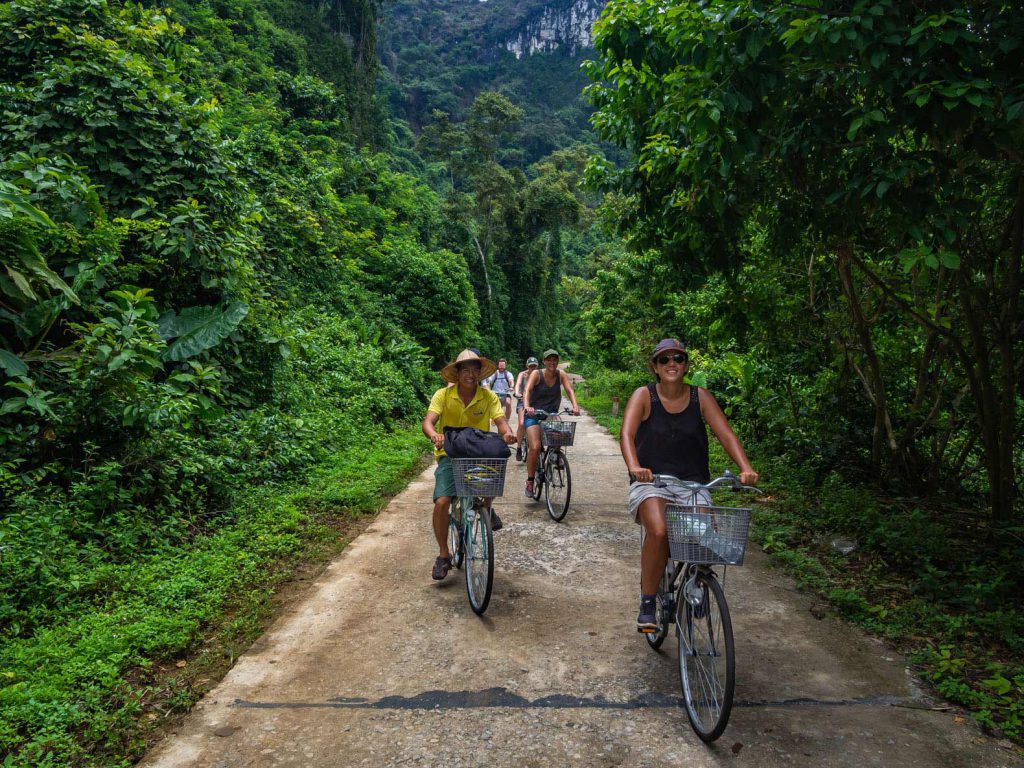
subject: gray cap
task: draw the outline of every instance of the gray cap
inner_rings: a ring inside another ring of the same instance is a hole
[[[526,366],[528,367],[532,365],[539,366],[539,363],[536,357],[530,356],[526,361]]]
[[[556,349],[549,349],[545,351],[542,356],[542,359],[545,359],[551,356],[561,357]]]

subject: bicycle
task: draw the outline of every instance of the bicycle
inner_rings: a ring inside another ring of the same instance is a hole
[[[543,490],[548,513],[552,520],[559,522],[566,516],[571,496],[572,481],[569,461],[562,448],[573,445],[576,422],[552,420],[548,421],[550,417],[558,417],[559,413],[551,413],[541,410],[535,410],[534,417],[541,422],[542,434],[542,446],[537,465],[533,499],[538,501]],[[561,413],[573,414],[572,409],[566,408]]]
[[[733,508],[700,503],[698,493],[728,484],[732,490],[762,493],[757,487],[740,485],[739,478],[728,470],[706,485],[691,484],[689,499],[679,503],[668,502],[666,513],[670,558],[660,583],[656,600],[657,631],[644,634],[649,646],[657,651],[667,637],[670,623],[676,625],[680,682],[690,725],[701,740],[709,744],[723,734],[730,717],[735,687],[735,661],[734,640],[730,614],[723,587],[726,566],[743,564],[751,512],[750,508]],[[667,475],[654,475],[655,485],[662,487],[677,478]],[[713,568],[722,565],[721,578]],[[645,535],[641,528],[641,547]]]
[[[527,459],[526,440],[525,429],[523,433],[523,438],[516,452],[516,461],[520,463],[525,463]],[[517,404],[522,402],[522,393],[514,393]],[[520,411],[516,410],[517,427],[520,416]]]
[[[507,458],[451,458],[456,490],[449,512],[449,548],[454,568],[461,569],[465,561],[467,594],[470,606],[477,615],[483,615],[489,603],[493,585],[494,561],[493,533],[491,527],[491,510],[489,500],[503,495]]]

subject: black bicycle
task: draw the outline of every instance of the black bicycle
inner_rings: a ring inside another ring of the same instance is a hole
[[[659,586],[656,605],[657,629],[644,635],[652,649],[659,649],[667,636],[671,623],[676,625],[680,682],[689,720],[694,731],[704,742],[713,742],[725,731],[731,712],[735,686],[735,654],[732,624],[724,590],[725,566],[743,564],[751,513],[751,509],[712,506],[708,490],[725,484],[733,490],[760,493],[758,488],[742,485],[733,473],[727,471],[706,485],[689,484],[676,500],[666,506],[666,523],[670,557]],[[663,487],[679,481],[670,475],[654,475],[655,485]],[[723,566],[721,576],[714,570],[715,565]]]
[[[533,418],[541,422],[542,436],[542,448],[538,460],[534,489],[534,499],[538,501],[543,492],[548,513],[552,520],[559,522],[566,516],[571,498],[572,480],[569,460],[563,449],[573,444],[576,422],[560,420],[560,414],[535,409]],[[573,411],[567,408],[561,412],[572,415]]]

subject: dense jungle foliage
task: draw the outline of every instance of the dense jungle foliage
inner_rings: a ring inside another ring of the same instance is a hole
[[[19,0],[0,5],[0,228],[3,401],[0,407],[0,708],[0,751],[23,765],[116,764],[138,755],[140,743],[125,726],[139,712],[145,691],[125,684],[131,674],[145,680],[153,663],[196,648],[207,621],[233,593],[316,529],[309,504],[299,507],[257,486],[302,481],[314,467],[327,467],[352,485],[338,496],[341,509],[364,509],[366,494],[389,487],[422,453],[402,436],[436,382],[433,366],[475,337],[479,311],[464,258],[445,247],[450,233],[440,198],[417,178],[392,170],[391,158],[366,151],[386,129],[374,106],[374,4],[361,2],[177,2],[169,9],[99,0]],[[373,452],[377,444],[390,445],[391,456]],[[367,454],[380,464],[361,467]]]
[[[680,334],[696,348],[699,368],[739,422],[756,462],[788,496],[767,549],[788,549],[796,561],[817,551],[828,562],[828,534],[853,535],[868,551],[850,577],[846,604],[881,623],[887,612],[900,613],[898,635],[920,652],[943,693],[978,710],[978,718],[1020,738],[1024,708],[1024,582],[1017,564],[1024,555],[1024,518],[1021,501],[1024,329],[1020,303],[1024,244],[1024,82],[1020,65],[1024,20],[1009,3],[859,1],[851,3],[681,2],[612,1],[595,29],[596,58],[586,65],[598,134],[629,152],[623,164],[594,160],[589,179],[606,194],[606,216],[632,247],[580,287],[582,332],[590,361],[621,372],[639,371],[651,328]],[[642,376],[600,376],[598,390],[624,397]],[[828,583],[824,569],[813,582]]]

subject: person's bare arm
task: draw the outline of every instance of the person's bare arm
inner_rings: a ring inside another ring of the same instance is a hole
[[[499,432],[507,444],[513,444],[517,442],[517,438],[510,428],[506,419],[503,416],[494,420]]]
[[[562,384],[573,406],[574,415],[579,415],[580,411],[572,384],[568,374],[564,371],[560,371],[560,376],[562,380]]]
[[[443,449],[444,437],[436,431],[435,426],[441,416],[437,413],[429,410],[422,423],[422,431],[438,449]]]
[[[712,394],[707,389],[697,388],[702,415],[714,434],[728,454],[740,469],[740,482],[746,485],[756,485],[759,475],[752,467],[737,436],[730,426],[724,413]]]
[[[515,397],[520,400],[524,399],[523,398],[523,393],[522,389],[524,377],[527,375],[527,371],[523,371],[518,374],[513,388]]]
[[[534,415],[533,410],[530,405],[530,395],[535,382],[536,382],[539,371],[532,372],[527,380],[524,395],[523,397],[524,407],[528,415],[532,416]]]
[[[635,445],[635,437],[640,423],[649,416],[650,408],[650,395],[645,386],[634,391],[627,403],[624,413],[620,439],[620,449],[629,472],[640,482],[653,482],[653,475],[650,469],[640,467]]]

